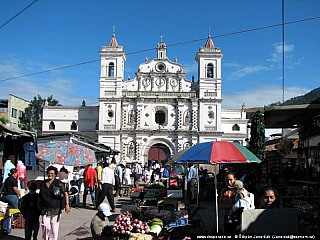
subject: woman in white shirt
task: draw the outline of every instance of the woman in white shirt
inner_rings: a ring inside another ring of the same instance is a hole
[[[130,187],[132,183],[131,180],[131,174],[132,170],[128,167],[126,167],[123,172],[123,184],[125,185],[129,185]]]
[[[148,169],[149,170],[144,171],[144,182],[147,183],[151,183],[151,178],[153,171],[151,166],[149,164]]]

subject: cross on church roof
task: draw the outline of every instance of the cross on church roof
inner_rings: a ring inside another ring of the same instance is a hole
[[[208,33],[210,36],[210,33],[211,27],[208,27]]]
[[[113,29],[113,33],[115,33],[115,30],[116,26],[114,24],[111,28]]]
[[[163,40],[164,36],[162,35],[159,37],[161,38],[161,42],[163,42]]]

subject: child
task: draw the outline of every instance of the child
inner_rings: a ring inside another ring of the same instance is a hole
[[[230,220],[227,222],[232,222],[232,218],[233,219],[237,220],[234,218],[238,217],[237,210],[241,209],[244,210],[255,209],[254,204],[252,199],[254,199],[253,194],[248,192],[243,186],[243,184],[241,181],[237,180],[233,183],[234,184],[228,188],[230,188],[235,189],[236,193],[235,198],[235,203],[231,209],[230,208],[228,219]]]
[[[69,202],[71,207],[75,207],[78,206],[79,202],[79,189],[76,183],[76,181],[72,180],[70,182],[71,187],[69,191],[68,192],[69,198]]]
[[[31,240],[32,234],[32,230],[33,232],[33,239],[37,239],[37,237],[39,229],[39,221],[40,211],[38,207],[38,199],[39,195],[40,194],[36,193],[37,187],[37,183],[33,182],[29,182],[28,186],[29,190],[29,193],[24,196],[21,200],[21,206],[20,211],[23,216],[25,219],[25,239],[27,240]]]

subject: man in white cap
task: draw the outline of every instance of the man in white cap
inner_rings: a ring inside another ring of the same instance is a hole
[[[98,212],[93,218],[91,222],[91,229],[92,237],[94,240],[107,239],[113,239],[112,237],[113,235],[111,227],[109,225],[109,221],[108,216],[111,216],[112,214],[110,211],[111,209],[109,204],[105,203],[101,203],[98,207]]]

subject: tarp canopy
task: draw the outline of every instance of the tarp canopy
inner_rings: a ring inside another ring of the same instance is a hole
[[[36,133],[28,131],[18,129],[10,127],[6,125],[1,122],[0,123],[0,132],[4,132],[14,135],[24,136],[31,137],[35,137],[36,135]]]
[[[265,123],[265,128],[294,128],[298,124],[302,124],[307,120],[320,114],[320,103],[315,101],[314,103],[298,105],[294,105],[280,106],[270,107],[266,108],[264,113]]]

